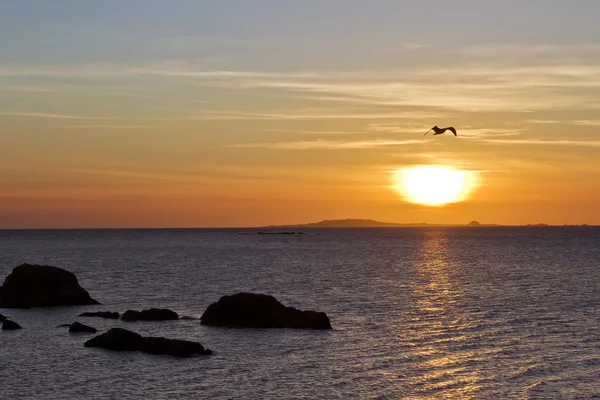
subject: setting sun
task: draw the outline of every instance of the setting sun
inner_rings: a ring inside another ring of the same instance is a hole
[[[473,178],[470,172],[458,170],[441,166],[419,166],[396,172],[396,181],[395,186],[397,190],[401,192],[408,201],[430,206],[439,206],[464,200],[472,189],[473,183]]]

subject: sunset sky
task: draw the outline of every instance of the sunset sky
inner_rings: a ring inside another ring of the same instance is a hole
[[[600,30],[597,23],[600,2],[592,0],[415,1],[351,0],[270,1],[20,0],[0,3],[0,228],[139,227],[224,227],[315,222],[323,219],[366,218],[394,222],[529,224],[600,224]],[[395,171],[419,165],[440,165],[468,171],[477,176],[477,185],[464,201],[440,207],[408,203],[394,187]],[[457,127],[458,135],[422,136],[433,125]]]

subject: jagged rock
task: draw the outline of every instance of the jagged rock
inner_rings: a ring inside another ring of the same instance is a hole
[[[78,332],[95,333],[98,331],[94,328],[80,323],[78,322],[74,322],[74,323],[70,325],[69,332],[72,333]]]
[[[13,330],[22,329],[22,327],[20,325],[13,321],[9,320],[5,320],[2,325],[2,330]]]
[[[161,309],[151,308],[153,309],[144,310],[140,311],[128,310],[122,315],[121,319],[124,321],[154,321],[173,320],[177,320],[179,317],[177,313],[171,310],[167,309]]]
[[[68,271],[57,267],[26,264],[22,264],[14,268],[12,272],[6,278],[3,285],[0,300],[0,307],[9,308],[22,308],[56,306],[92,305],[100,304],[90,297],[87,291],[80,286],[75,275]]]
[[[121,328],[112,328],[107,332],[89,340],[83,345],[86,347],[97,347],[110,350],[123,351],[140,351],[145,353],[161,355],[169,355],[181,357],[189,357],[195,355],[207,355],[212,354],[212,351],[203,347],[200,343],[190,341],[157,337],[144,337],[134,332]]]
[[[301,311],[292,307],[286,307],[272,296],[262,294],[244,293],[240,293],[222,297],[219,301],[210,305],[201,317],[201,324],[212,326],[262,328],[288,328],[311,329],[332,329],[328,316],[324,312],[308,311]]]
[[[119,319],[121,315],[117,312],[104,311],[100,311],[98,312],[85,312],[81,314],[77,315],[80,317],[97,317],[109,319]]]

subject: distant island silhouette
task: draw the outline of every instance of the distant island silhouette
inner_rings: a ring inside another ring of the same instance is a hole
[[[335,220],[323,220],[318,222],[312,223],[289,225],[275,225],[265,226],[261,228],[367,228],[390,227],[414,227],[437,226],[500,226],[495,224],[481,224],[476,221],[472,221],[465,225],[455,224],[432,224],[423,222],[419,223],[399,223],[383,222],[370,219],[337,219]]]

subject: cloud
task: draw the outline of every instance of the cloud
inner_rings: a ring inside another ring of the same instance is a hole
[[[280,142],[266,143],[248,143],[229,146],[235,148],[262,148],[269,149],[292,150],[311,150],[315,149],[326,150],[341,150],[364,149],[375,148],[385,146],[403,146],[424,143],[429,140],[391,140],[378,139],[374,140],[354,141],[349,142],[321,140],[309,141]]]
[[[109,129],[107,130],[116,129],[116,130],[123,129],[152,129],[157,128],[157,126],[147,125],[68,125],[66,126],[61,126],[61,128],[74,129]]]
[[[61,119],[89,120],[106,120],[123,119],[127,119],[122,117],[105,117],[87,116],[83,116],[64,114],[45,113],[29,112],[0,112],[0,116],[19,117],[38,118]]]
[[[600,120],[576,120],[572,122],[576,125],[585,126],[600,126]]]
[[[506,139],[490,139],[486,138],[481,140],[481,142],[489,144],[512,145],[531,145],[554,146],[564,146],[587,147],[600,147],[600,141],[588,140],[548,140],[526,139],[518,139],[514,140]]]

